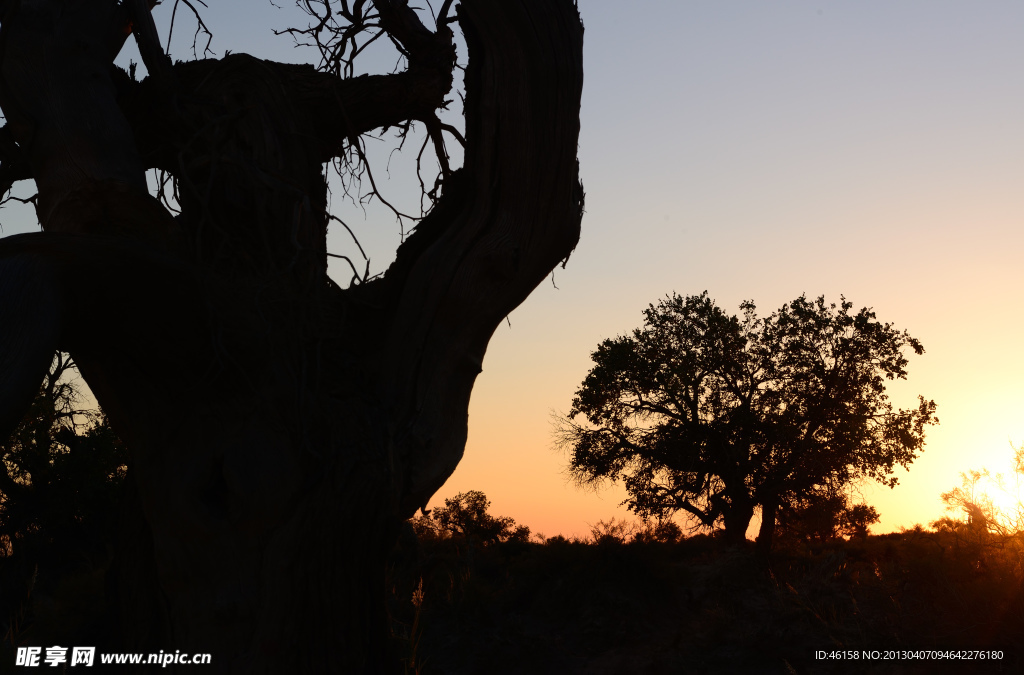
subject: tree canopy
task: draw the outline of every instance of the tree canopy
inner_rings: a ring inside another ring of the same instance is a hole
[[[445,499],[444,505],[419,516],[412,521],[414,528],[420,535],[457,537],[487,545],[501,542],[514,541],[527,542],[531,534],[529,527],[517,524],[513,518],[506,516],[493,516],[488,511],[492,503],[482,491],[471,490]]]
[[[855,312],[845,297],[837,304],[800,296],[765,318],[758,317],[753,301],[743,302],[739,316],[726,313],[705,293],[695,296],[671,295],[644,310],[645,324],[628,335],[603,341],[592,355],[594,364],[574,397],[569,413],[558,423],[558,444],[570,453],[569,473],[583,485],[621,480],[628,491],[627,506],[642,516],[662,516],[683,510],[705,528],[724,526],[728,537],[742,539],[757,507],[762,509],[761,543],[770,548],[779,506],[795,505],[813,495],[836,494],[857,481],[871,478],[891,487],[896,485],[895,467],[907,468],[924,448],[926,426],[937,423],[935,402],[920,397],[916,408],[895,409],[886,394],[886,381],[906,378],[907,353],[924,354],[923,345],[907,333],[879,321],[869,307]]]

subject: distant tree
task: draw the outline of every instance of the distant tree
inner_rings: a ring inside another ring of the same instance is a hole
[[[880,521],[880,516],[874,507],[866,504],[861,503],[847,506],[841,516],[839,533],[849,538],[866,539],[869,527]]]
[[[441,529],[432,516],[430,512],[422,511],[407,521],[418,541],[433,540],[447,537],[448,533]]]
[[[1001,537],[1015,536],[1024,533],[1024,503],[1022,499],[1022,482],[1024,478],[1024,446],[1018,448],[1010,444],[1014,454],[1013,461],[1014,470],[1009,480],[1002,474],[993,474],[986,468],[961,472],[961,485],[940,495],[947,511],[960,514],[962,518],[951,517],[943,518],[932,525],[938,529],[975,532],[980,535],[989,534]],[[998,506],[993,496],[1001,494]]]
[[[906,349],[922,355],[922,343],[887,324],[879,323],[868,307],[852,314],[852,304],[843,299],[839,305],[799,297],[764,319],[758,318],[752,301],[741,304],[742,316],[728,315],[704,293],[698,296],[670,296],[645,310],[645,325],[629,335],[603,341],[592,355],[594,366],[577,392],[568,415],[558,423],[557,442],[570,453],[570,474],[583,485],[622,481],[630,495],[624,503],[644,518],[685,511],[707,529],[723,526],[728,539],[742,541],[757,506],[763,515],[758,542],[765,552],[771,547],[779,506],[793,505],[817,492],[839,493],[842,487],[863,479],[874,479],[892,488],[898,481],[892,475],[897,465],[907,468],[923,449],[926,425],[937,423],[934,402],[920,398],[916,409],[894,409],[885,392],[885,381],[906,378]]]
[[[528,541],[531,533],[527,526],[517,525],[512,517],[493,516],[488,513],[491,503],[483,492],[472,490],[445,500],[445,505],[432,510],[431,516],[437,527],[451,536],[461,537],[487,544],[510,541]]]

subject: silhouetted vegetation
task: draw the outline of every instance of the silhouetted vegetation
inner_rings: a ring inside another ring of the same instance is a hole
[[[880,517],[874,507],[863,503],[854,503],[845,495],[824,493],[813,493],[791,504],[783,505],[778,514],[778,524],[783,537],[809,542],[820,542],[832,540],[838,537],[866,537],[870,526],[879,521]]]
[[[732,542],[718,532],[687,537],[674,521],[597,520],[585,538],[533,535],[510,517],[489,514],[490,502],[481,491],[467,491],[410,521],[387,565],[387,603],[393,660],[402,674],[492,674],[747,673],[811,674],[852,673],[1016,673],[1024,664],[1017,639],[1024,629],[1024,534],[996,531],[966,509],[952,512],[928,529],[919,526],[895,534],[871,535],[866,529],[835,527],[839,503],[818,504],[827,519],[800,518],[802,530],[783,528],[769,571],[762,566],[752,541]],[[48,643],[56,632],[77,644],[95,628],[83,623],[83,615],[101,620],[103,559],[87,563],[66,544],[52,540],[59,559],[79,561],[59,569],[39,565],[28,581],[21,579],[17,605],[7,614],[0,672],[11,666],[14,645]],[[817,651],[1002,649],[1002,661],[840,661],[816,659]],[[13,557],[0,561],[5,584],[11,579]]]
[[[446,499],[443,507],[435,508],[429,513],[423,512],[410,522],[417,537],[429,539],[454,537],[469,542],[485,545],[511,541],[526,542],[530,537],[530,529],[525,526],[517,525],[511,517],[489,515],[490,502],[483,492],[474,490],[458,494],[452,498]]]
[[[102,614],[105,608],[104,574],[113,557],[114,537],[128,460],[126,449],[111,429],[101,411],[82,407],[82,397],[76,384],[77,369],[68,355],[58,352],[28,412],[11,437],[0,443],[3,464],[0,470],[0,627],[6,648],[2,654],[27,639],[39,641],[74,633]]]
[[[992,475],[988,469],[972,470],[961,473],[961,485],[940,495],[949,512],[962,516],[960,520],[948,517],[939,520],[932,526],[959,529],[966,528],[989,537],[1006,537],[1024,531],[1024,504],[1022,491],[1024,480],[1024,445],[1015,448],[1011,443],[1013,454],[1013,473],[1008,477],[998,474]],[[999,507],[992,494],[1008,506]]]
[[[642,517],[665,517],[682,510],[707,530],[721,526],[733,541],[742,540],[757,507],[762,511],[762,524],[758,540],[765,552],[770,549],[780,509],[791,525],[799,515],[831,509],[836,515],[831,528],[862,528],[873,516],[867,509],[845,504],[845,490],[855,482],[871,478],[891,487],[898,482],[892,475],[896,466],[908,467],[924,447],[924,426],[936,423],[935,403],[920,397],[917,409],[894,409],[885,392],[885,380],[906,378],[906,349],[922,354],[921,342],[879,321],[868,307],[852,314],[852,304],[843,299],[839,305],[799,297],[766,318],[759,318],[751,301],[741,304],[742,316],[727,315],[705,293],[699,296],[670,296],[645,310],[645,325],[629,335],[603,341],[592,355],[594,366],[577,392],[567,417],[559,422],[558,443],[570,453],[570,473],[582,484],[623,481],[629,496],[625,504]]]
[[[485,546],[470,546],[459,535],[406,538],[393,556],[388,579],[392,648],[405,659],[407,674],[573,674],[752,673],[805,674],[858,673],[1017,673],[1024,665],[1019,639],[1024,627],[1020,533],[994,547],[971,548],[955,532],[917,527],[894,534],[810,538],[780,537],[770,573],[759,564],[753,542],[734,543],[718,535],[683,536],[669,521],[644,525],[613,520],[594,524],[590,537],[494,541]],[[905,660],[901,662],[863,659],[863,651],[920,650],[1003,650],[1001,661]],[[818,651],[857,651],[857,661],[816,659]]]

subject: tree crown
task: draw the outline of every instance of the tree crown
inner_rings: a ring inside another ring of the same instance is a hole
[[[644,310],[645,324],[628,335],[603,341],[592,355],[594,365],[579,388],[559,432],[559,443],[571,452],[570,473],[583,484],[623,480],[629,492],[628,505],[641,514],[652,515],[685,509],[709,527],[731,509],[761,504],[794,502],[819,489],[835,489],[867,477],[893,487],[895,466],[908,467],[924,447],[924,426],[936,423],[934,402],[920,398],[916,408],[895,410],[886,393],[886,380],[906,379],[907,351],[924,354],[922,343],[890,324],[879,322],[870,307],[855,312],[849,300],[832,303],[802,295],[765,318],[758,317],[753,301],[742,302],[740,315],[726,314],[705,292],[695,296],[673,294]]]

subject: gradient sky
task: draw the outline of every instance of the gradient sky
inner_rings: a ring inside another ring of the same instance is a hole
[[[909,379],[889,387],[896,405],[913,406],[918,393],[937,402],[941,426],[929,428],[925,452],[894,490],[866,485],[864,495],[883,516],[876,533],[929,522],[944,514],[939,494],[959,484],[959,472],[976,467],[1009,472],[1010,443],[1024,443],[1024,376],[1021,257],[1024,246],[1024,4],[1014,2],[875,1],[871,2],[700,2],[580,0],[585,32],[585,82],[579,157],[588,200],[581,241],[565,270],[560,269],[497,329],[471,402],[469,439],[464,460],[430,505],[465,490],[482,489],[492,501],[492,510],[546,534],[584,535],[597,520],[625,516],[622,491],[579,492],[563,476],[566,459],[551,447],[551,414],[566,409],[590,365],[589,354],[602,339],[625,333],[642,323],[641,309],[668,293],[695,294],[705,290],[725,309],[751,298],[765,314],[803,293],[838,301],[840,294],[924,342],[926,355],[910,358]],[[303,22],[288,0],[279,9],[259,0],[210,0],[203,17],[214,32],[213,51],[243,51],[278,60],[301,61],[311,57],[269,29]],[[380,209],[346,206],[338,193],[337,206],[370,253],[372,272],[385,269],[400,238],[396,222]],[[386,194],[410,206],[418,200],[408,161],[392,160]],[[31,228],[30,213],[13,207],[0,213],[5,235]],[[192,28],[180,16],[171,52],[187,59]],[[168,0],[154,12],[165,33],[172,2]],[[335,253],[352,249],[337,233],[328,242]]]

